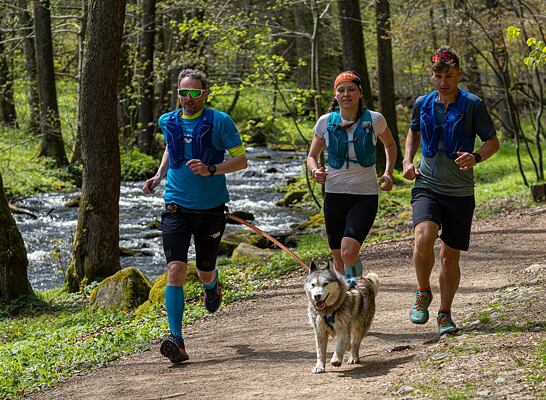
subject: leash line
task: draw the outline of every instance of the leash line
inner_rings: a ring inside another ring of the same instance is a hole
[[[309,268],[305,262],[284,245],[274,238],[268,234],[257,227],[251,224],[247,221],[235,215],[231,214],[226,214],[227,218],[228,218],[244,225],[258,233],[266,238],[271,241],[283,250],[303,267],[304,269],[309,270]]]

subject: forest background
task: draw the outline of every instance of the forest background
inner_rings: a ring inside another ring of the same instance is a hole
[[[165,144],[156,123],[160,114],[176,108],[176,77],[182,68],[198,68],[208,73],[212,86],[210,106],[232,115],[247,145],[306,151],[315,119],[327,109],[332,95],[332,80],[341,70],[355,70],[363,76],[367,106],[384,114],[399,146],[398,171],[401,164],[404,140],[415,98],[432,89],[429,67],[431,54],[441,45],[450,44],[459,52],[464,73],[461,85],[484,99],[497,127],[503,148],[497,161],[477,174],[479,202],[487,203],[490,213],[509,204],[519,206],[544,197],[544,169],[541,143],[546,139],[544,128],[544,54],[546,5],[540,0],[427,1],[289,0],[202,1],[144,0],[132,1],[0,0],[0,183],[1,217],[0,298],[5,301],[34,293],[28,281],[25,248],[7,204],[39,192],[81,189],[80,210],[65,291],[85,294],[89,284],[119,271],[119,215],[118,206],[120,180],[140,180],[154,175]],[[396,174],[400,198],[386,201],[384,214],[399,214],[408,207],[408,187]],[[310,188],[307,207],[320,207],[320,187]],[[378,148],[378,169],[384,161],[382,149]],[[21,306],[8,307],[9,314],[20,312]],[[304,171],[298,187],[306,187]],[[10,390],[21,386],[11,382]]]

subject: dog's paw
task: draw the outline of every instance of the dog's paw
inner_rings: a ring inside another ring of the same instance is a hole
[[[351,357],[350,355],[347,361],[348,364],[358,364],[360,363],[359,358],[360,357],[356,357],[356,358],[351,355]]]
[[[312,373],[315,374],[323,373],[325,372],[325,368],[322,366],[316,366],[312,369]]]
[[[331,365],[335,367],[340,367],[342,365],[342,361],[340,359],[336,358],[332,358],[332,360],[330,362]]]

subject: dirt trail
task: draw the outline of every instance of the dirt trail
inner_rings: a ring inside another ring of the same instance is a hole
[[[386,398],[401,397],[399,390],[419,365],[423,356],[436,340],[436,325],[432,318],[424,327],[411,324],[408,318],[415,278],[411,260],[412,238],[365,246],[365,270],[375,272],[381,277],[376,316],[361,349],[361,365],[328,366],[325,374],[312,375],[315,358],[313,333],[307,321],[307,303],[302,287],[303,273],[285,280],[280,287],[265,292],[249,300],[224,308],[189,327],[186,333],[186,346],[191,358],[185,365],[173,366],[159,354],[157,345],[150,351],[126,357],[88,374],[72,378],[57,388],[36,393],[30,398],[41,399],[173,399],[179,398],[250,399],[329,399],[335,396],[339,398]],[[454,319],[459,322],[489,301],[494,291],[518,281],[526,268],[533,264],[546,264],[546,206],[475,221],[470,251],[462,256],[462,281],[454,306]],[[506,397],[489,391],[487,398],[525,398],[525,392]],[[432,311],[438,307],[438,294],[432,303]],[[432,282],[437,282],[438,270],[436,266]],[[546,335],[543,330],[537,333],[543,340]],[[408,346],[405,350],[391,351],[401,346]],[[433,285],[434,294],[438,293],[438,285]],[[328,350],[332,350],[331,341]]]

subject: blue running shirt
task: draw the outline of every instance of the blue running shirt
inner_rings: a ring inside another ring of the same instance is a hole
[[[208,209],[216,207],[229,202],[229,195],[226,184],[225,174],[210,176],[202,176],[195,174],[184,164],[178,169],[169,169],[167,173],[164,195],[165,204],[173,203],[189,209]],[[212,137],[213,146],[218,150],[227,150],[241,145],[242,141],[235,125],[228,114],[213,109],[214,115]],[[196,117],[190,119],[181,117],[182,109],[177,115],[177,122],[181,124],[185,136],[184,157],[187,161],[192,158],[191,148],[192,132],[202,115],[202,112]],[[161,119],[168,114],[163,114],[158,121],[161,127]]]

